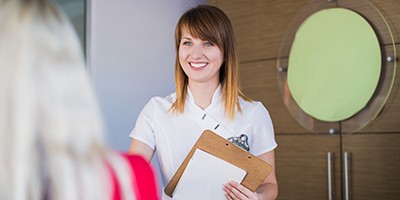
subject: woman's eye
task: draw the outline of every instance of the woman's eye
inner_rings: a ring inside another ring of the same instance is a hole
[[[183,44],[181,45],[189,46],[193,43],[189,41],[185,41],[181,43]]]
[[[208,42],[208,41],[204,43],[204,46],[211,47],[209,46],[214,46],[214,44],[210,42]]]

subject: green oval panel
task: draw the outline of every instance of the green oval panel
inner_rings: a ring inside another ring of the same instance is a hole
[[[295,101],[304,112],[319,120],[331,122],[340,121],[349,118],[364,108],[372,96],[377,86],[380,77],[381,61],[381,54],[378,40],[374,31],[365,19],[356,13],[350,10],[341,8],[333,8],[319,11],[307,18],[300,27],[297,32],[290,51],[287,78],[289,90]]]

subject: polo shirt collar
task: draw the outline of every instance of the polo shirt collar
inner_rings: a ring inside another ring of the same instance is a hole
[[[216,104],[220,103],[222,99],[222,88],[221,84],[219,84],[214,93],[212,98],[211,103],[206,109],[207,109],[211,107]],[[197,107],[198,107],[195,103],[194,98],[191,92],[189,87],[187,87],[187,98],[186,96],[187,101]]]

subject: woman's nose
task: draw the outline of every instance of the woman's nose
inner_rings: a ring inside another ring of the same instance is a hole
[[[194,45],[191,52],[191,57],[194,59],[198,59],[202,57],[203,55],[203,51],[202,47],[198,45]]]

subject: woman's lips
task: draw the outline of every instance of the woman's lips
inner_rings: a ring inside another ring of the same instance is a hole
[[[199,63],[195,63],[191,62],[189,63],[192,69],[197,69],[198,70],[203,68],[208,64],[203,62]]]

